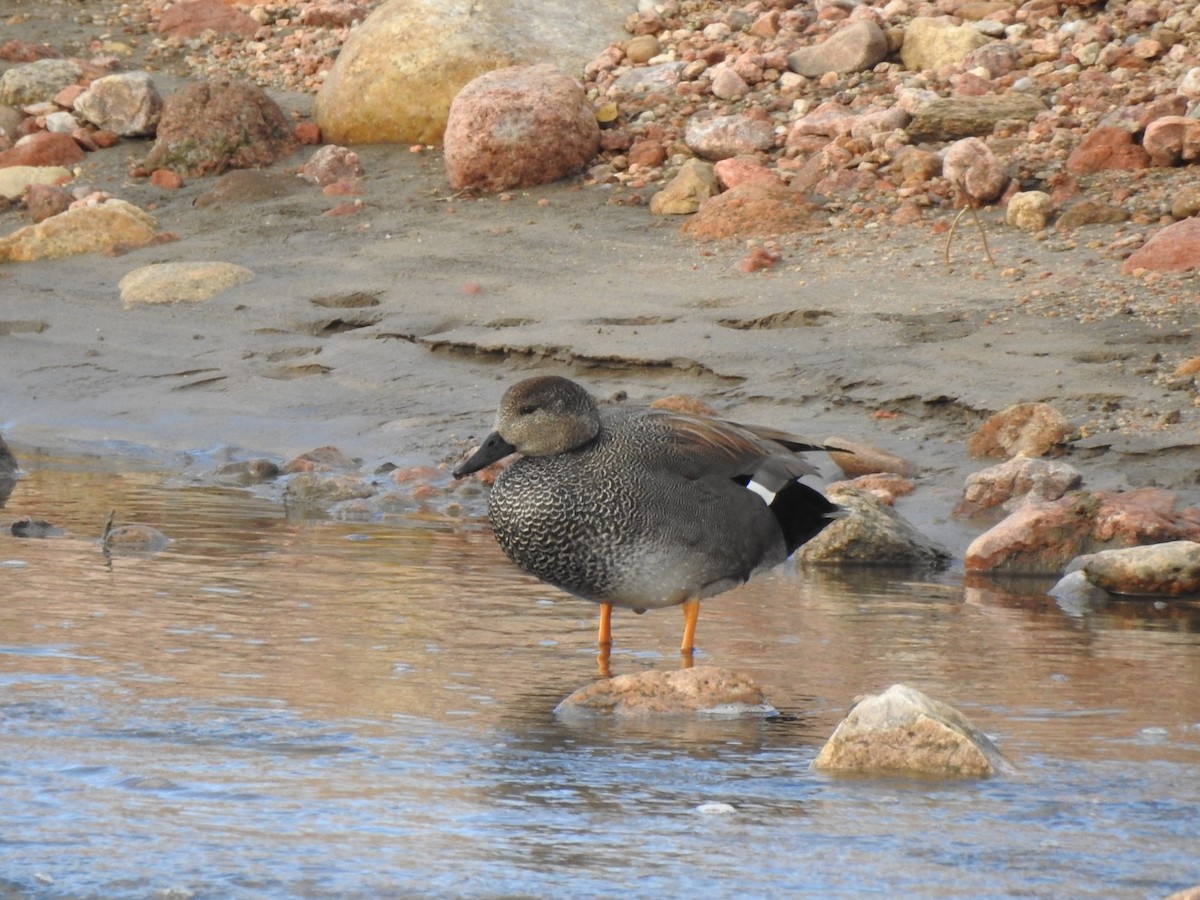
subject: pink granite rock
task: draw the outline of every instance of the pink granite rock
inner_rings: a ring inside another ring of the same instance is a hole
[[[578,83],[553,65],[543,64],[499,69],[482,75],[468,83],[451,103],[444,140],[446,170],[450,184],[455,190],[472,189],[492,192],[553,182],[580,170],[595,156],[600,144],[599,127],[591,107]]]
[[[1121,268],[1122,274],[1131,274],[1140,269],[1161,272],[1181,272],[1200,269],[1200,219],[1193,217],[1169,225],[1156,232],[1145,244],[1126,259]]]
[[[1090,132],[1068,158],[1066,168],[1070,174],[1089,174],[1105,170],[1132,170],[1148,168],[1150,162],[1149,154],[1140,146],[1135,143],[1131,134],[1122,128],[1107,126],[1101,126]]]

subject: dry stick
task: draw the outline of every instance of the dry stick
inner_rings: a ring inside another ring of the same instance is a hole
[[[973,206],[964,206],[955,217],[949,230],[944,252],[945,262],[947,269],[951,269],[950,250],[952,240],[959,221],[966,212],[970,211],[980,232],[986,257],[992,267],[996,267],[996,263],[990,251],[985,229]]]

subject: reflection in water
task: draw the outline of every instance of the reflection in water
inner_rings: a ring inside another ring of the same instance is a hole
[[[558,723],[549,712],[562,697],[595,675],[595,608],[520,576],[478,524],[416,518],[404,528],[289,521],[273,502],[221,489],[167,486],[153,473],[75,471],[66,464],[42,460],[12,491],[4,521],[28,515],[65,527],[65,537],[0,541],[0,890],[44,896],[139,896],[172,889],[210,897],[312,896],[855,896],[876,890],[915,896],[1156,897],[1200,879],[1194,844],[1200,824],[1200,611],[1195,603],[1117,603],[1083,616],[1068,615],[1034,585],[913,581],[890,573],[780,570],[705,605],[698,660],[750,672],[783,714],[778,720]],[[1019,778],[966,784],[826,779],[807,766],[854,696],[904,680],[967,711],[1023,769]],[[678,666],[678,616],[671,610],[639,616],[617,610],[613,671]],[[157,556],[105,558],[96,539],[113,506],[122,519],[152,525],[173,539]]]

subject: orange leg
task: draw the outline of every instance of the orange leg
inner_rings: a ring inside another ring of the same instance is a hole
[[[684,633],[681,648],[681,653],[684,658],[684,667],[688,669],[691,665],[694,647],[694,637],[700,609],[700,599],[692,598],[681,604],[684,617]]]
[[[613,608],[611,603],[600,603],[600,617],[598,635],[598,645],[605,648],[609,648],[612,644],[611,627],[611,617]]]

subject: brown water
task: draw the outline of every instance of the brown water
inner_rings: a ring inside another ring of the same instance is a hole
[[[784,715],[772,720],[566,724],[550,713],[561,697],[595,677],[594,607],[527,580],[508,565],[480,523],[431,515],[388,526],[293,520],[272,500],[148,471],[106,471],[94,461],[28,457],[2,522],[30,514],[66,528],[67,535],[38,541],[0,536],[0,897],[537,897],[668,896],[1159,897],[1200,880],[1200,604],[1125,602],[1082,617],[1068,615],[1030,583],[1018,593],[891,573],[812,573],[789,566],[704,606],[697,660],[750,672]],[[901,680],[957,706],[991,734],[1022,772],[1015,778],[963,783],[832,779],[812,773],[808,765],[853,698]],[[676,667],[680,617],[671,610],[637,616],[617,611],[613,672]],[[111,508],[171,535],[171,547],[154,557],[104,556],[95,540]]]

